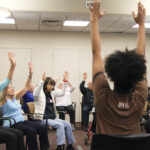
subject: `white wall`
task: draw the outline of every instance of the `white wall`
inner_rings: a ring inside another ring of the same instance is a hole
[[[16,90],[24,86],[28,73],[27,62],[32,61],[34,68],[33,83],[37,84],[41,78],[44,71],[46,72],[47,76],[53,76],[51,77],[61,76],[65,70],[68,70],[70,74],[70,81],[75,85],[76,89],[72,94],[72,100],[77,102],[76,117],[76,121],[80,121],[80,107],[81,95],[79,91],[79,85],[82,80],[82,73],[87,72],[89,76],[87,80],[91,79],[91,48],[90,33],[65,32],[48,32],[26,31],[4,31],[0,31],[0,80],[4,79],[8,72],[9,62],[7,58],[7,52],[11,51],[15,52],[16,56],[17,66],[15,72],[13,81],[16,88]],[[130,50],[136,47],[137,38],[135,34],[113,34],[115,33],[107,34],[101,34],[102,38],[102,52],[103,58],[109,54],[114,50],[119,49],[123,50],[127,45]],[[149,62],[150,56],[150,36],[147,36],[147,43],[146,56],[148,63],[147,62],[148,68],[148,74],[150,74],[150,60]],[[148,75],[148,82],[150,86],[150,78]]]

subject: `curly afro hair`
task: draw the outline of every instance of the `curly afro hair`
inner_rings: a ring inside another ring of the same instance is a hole
[[[137,82],[142,80],[146,71],[146,61],[144,57],[145,56],[140,55],[135,52],[135,50],[130,51],[127,49],[124,51],[117,51],[110,55],[105,59],[105,71],[109,79],[114,82],[115,89],[114,89],[116,92],[124,94],[129,93]]]

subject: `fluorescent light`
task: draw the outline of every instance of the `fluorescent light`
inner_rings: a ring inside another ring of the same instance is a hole
[[[66,26],[70,26],[83,27],[87,26],[89,23],[89,21],[64,21],[64,24],[62,25]]]
[[[0,10],[0,18],[6,18],[10,16],[11,14],[9,11],[5,10]]]
[[[145,28],[150,28],[150,23],[145,23],[144,26],[145,24]],[[134,24],[136,25],[132,26],[132,28],[139,28],[139,25],[138,24]]]
[[[0,17],[0,24],[15,24],[15,23],[14,19],[10,19],[6,18],[7,19],[1,19]]]

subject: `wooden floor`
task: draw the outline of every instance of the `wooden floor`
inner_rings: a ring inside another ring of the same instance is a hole
[[[76,131],[73,132],[75,137],[76,143],[74,145],[75,149],[78,150],[90,150],[90,145],[85,145],[84,138],[85,138],[87,134],[88,133],[82,130],[80,130],[82,129],[78,127],[76,130]],[[48,150],[56,150],[57,145],[56,144],[56,133],[55,131],[51,131],[48,133],[50,144],[50,149]],[[5,145],[6,144],[0,144],[0,150],[6,150]],[[91,137],[90,138],[91,140]]]

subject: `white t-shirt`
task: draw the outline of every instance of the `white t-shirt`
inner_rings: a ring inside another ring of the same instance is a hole
[[[72,104],[72,100],[71,99],[70,93],[74,91],[74,87],[67,87],[65,93],[65,94],[66,95],[62,96],[55,97],[56,101],[56,106],[68,106]],[[59,92],[63,90],[61,89],[54,89]]]

